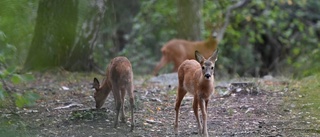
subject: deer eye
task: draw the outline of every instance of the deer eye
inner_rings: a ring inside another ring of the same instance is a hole
[[[206,69],[204,68],[206,67],[202,66],[202,70]]]
[[[212,71],[214,68],[215,67],[211,67]]]

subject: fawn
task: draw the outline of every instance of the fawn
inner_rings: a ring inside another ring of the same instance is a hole
[[[190,41],[179,39],[173,39],[171,40],[163,46],[161,50],[162,54],[161,60],[160,61],[156,66],[153,72],[153,75],[158,75],[158,73],[162,67],[171,62],[173,62],[174,66],[173,71],[176,72],[183,61],[187,60],[188,59],[195,59],[194,57],[194,53],[196,50],[200,52],[204,55],[205,58],[207,58],[211,55],[212,51],[216,50],[217,48],[218,42],[216,38],[218,34],[216,31],[213,31],[211,35],[207,40],[203,41]]]
[[[112,59],[110,63],[108,65],[106,72],[106,78],[103,83],[104,84],[100,85],[98,80],[94,77],[93,86],[97,92],[94,93],[94,97],[96,104],[96,108],[99,109],[102,107],[106,99],[110,92],[111,90],[112,92],[114,97],[116,109],[116,115],[114,125],[115,129],[117,127],[119,116],[119,112],[121,108],[122,113],[121,114],[121,122],[125,122],[124,100],[126,92],[128,93],[130,99],[129,99],[131,107],[131,131],[133,131],[134,127],[134,117],[133,113],[134,105],[133,82],[133,76],[132,67],[130,61],[125,57],[117,57],[113,59]]]
[[[187,92],[194,95],[193,104],[193,110],[198,124],[199,134],[204,134],[204,136],[208,136],[207,125],[207,108],[208,102],[215,89],[214,84],[214,71],[215,63],[217,60],[218,51],[216,49],[213,54],[206,60],[198,51],[195,51],[195,60],[187,60],[182,63],[179,68],[178,71],[179,86],[178,86],[176,102],[175,107],[176,115],[174,127],[176,135],[178,132],[178,123],[179,111],[182,99],[183,99]],[[199,104],[202,114],[202,126],[199,119],[198,110],[198,106]]]

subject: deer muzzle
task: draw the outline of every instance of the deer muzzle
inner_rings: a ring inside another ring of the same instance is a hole
[[[204,75],[206,79],[210,79],[211,75],[207,73],[207,74]]]

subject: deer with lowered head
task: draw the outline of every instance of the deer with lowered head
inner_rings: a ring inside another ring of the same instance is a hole
[[[195,60],[187,60],[182,63],[178,69],[178,74],[179,86],[178,86],[176,102],[175,107],[176,114],[174,126],[175,133],[178,134],[178,122],[180,105],[182,100],[187,93],[193,94],[193,109],[197,122],[198,129],[200,134],[207,137],[208,136],[207,125],[207,113],[208,102],[215,90],[214,81],[214,73],[215,63],[217,60],[218,52],[216,49],[213,54],[207,59],[203,56],[197,51],[195,51]],[[202,124],[199,119],[198,109],[199,105],[202,113]]]
[[[118,124],[119,114],[121,109],[121,122],[125,122],[124,100],[126,93],[129,95],[129,100],[131,107],[131,131],[133,131],[134,127],[134,117],[133,113],[134,105],[133,82],[133,76],[132,67],[130,61],[125,57],[117,57],[113,59],[112,59],[110,63],[108,65],[106,72],[106,77],[102,85],[101,86],[97,78],[94,78],[93,85],[95,89],[94,97],[96,104],[96,109],[100,109],[103,105],[110,92],[111,91],[112,91],[114,98],[116,109],[116,114],[114,124],[114,128],[116,128]]]

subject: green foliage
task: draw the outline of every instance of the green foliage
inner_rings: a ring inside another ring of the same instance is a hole
[[[77,112],[73,112],[70,118],[72,120],[93,120],[94,116],[95,115],[100,114],[94,111],[75,111]]]
[[[30,74],[18,74],[14,71],[15,72],[9,72],[5,69],[4,69],[0,72],[6,72],[4,73],[0,73],[0,77],[2,81],[1,80],[0,87],[0,101],[5,101],[8,99],[10,99],[9,96],[14,96],[14,101],[16,106],[20,108],[22,107],[35,105],[34,104],[37,99],[39,99],[39,95],[32,92],[26,92],[22,94],[18,93],[14,93],[11,91],[7,91],[4,86],[4,83],[9,84],[7,83],[11,83],[15,85],[22,84],[20,83],[31,81],[34,79],[32,75]],[[11,89],[12,91],[12,86],[9,90]]]
[[[311,52],[309,53],[304,53],[307,54],[303,56],[298,58],[297,62],[294,62],[292,63],[295,68],[297,68],[297,71],[301,73],[296,75],[301,76],[308,76],[312,75],[316,73],[319,73],[320,69],[320,62],[319,64],[320,56],[320,44],[316,44],[318,45],[318,47],[307,52]],[[299,51],[300,53],[300,50]]]
[[[15,57],[16,53],[15,46],[6,43],[6,39],[3,36],[1,40],[0,38],[0,47],[3,43],[3,45],[7,45],[0,52],[0,101],[6,101],[6,99],[9,99],[7,95],[12,96],[12,91],[6,91],[8,90],[12,90],[14,89],[7,87],[10,85],[7,83],[11,83],[14,85],[21,84],[19,83],[31,81],[35,78],[30,74],[18,74],[17,72],[17,68],[15,65],[8,63]],[[34,102],[38,99],[38,95],[35,94],[30,92],[27,92],[23,94],[15,93],[15,105],[18,107],[29,106],[34,104]]]
[[[110,59],[116,56],[120,55],[127,56],[132,63],[134,73],[141,74],[145,74],[150,73],[157,62],[161,55],[160,49],[164,43],[168,41],[173,38],[177,34],[176,30],[177,20],[177,8],[176,1],[169,1],[141,0],[140,3],[140,10],[137,15],[132,18],[132,28],[130,34],[126,35],[126,39],[129,41],[124,49],[119,53],[114,54],[112,49],[114,48],[111,39],[106,42],[106,46],[98,45],[96,49],[97,52],[94,53],[95,59],[102,60],[103,64],[103,68],[105,68]],[[111,29],[117,27],[122,24],[116,24],[117,22],[112,21],[113,17],[111,19],[109,16],[108,26],[107,33],[111,35],[113,33]],[[101,59],[101,54],[105,55]],[[101,53],[102,50],[105,53]]]
[[[36,135],[30,131],[28,127],[29,126],[27,123],[23,122],[21,118],[17,115],[1,115],[0,120],[0,136],[7,137],[32,137]]]
[[[233,10],[230,19],[230,23],[226,30],[225,37],[219,45],[220,53],[217,69],[217,73],[245,76],[262,76],[270,73],[275,74],[301,76],[310,75],[318,70],[320,63],[315,63],[319,58],[317,49],[319,41],[317,34],[318,27],[313,20],[315,15],[311,12],[316,9],[320,2],[314,1],[309,2],[297,0],[288,1],[282,0],[272,0],[268,1],[258,0],[249,2],[245,7]],[[177,5],[176,1],[140,1],[140,11],[133,19],[133,25],[131,34],[127,36],[129,41],[123,52],[116,54],[127,56],[133,64],[134,69],[135,73],[142,74],[149,73],[160,59],[161,55],[160,48],[169,40],[176,37],[179,23],[177,19]],[[224,23],[225,13],[228,7],[236,3],[233,1],[220,1],[205,1],[203,5],[202,14],[203,22],[212,24],[218,26]],[[210,34],[211,29],[205,27],[202,33],[204,38]],[[112,43],[108,41],[108,49],[112,49]],[[108,58],[114,57],[112,53],[107,53]],[[306,60],[310,60],[309,63],[305,64]],[[107,63],[110,59],[104,59]],[[96,57],[100,55],[95,54]]]
[[[221,52],[219,61],[220,67],[219,71],[227,70],[229,72],[244,75],[256,75],[256,70],[264,73],[281,74],[285,71],[288,75],[293,72],[295,76],[303,76],[318,72],[320,64],[318,60],[320,59],[318,52],[319,46],[319,35],[319,26],[316,20],[315,14],[320,12],[317,7],[320,6],[320,1],[308,1],[294,0],[290,1],[282,0],[272,0],[268,1],[260,0],[254,0],[243,8],[232,11],[230,23],[226,31],[225,36],[219,46]],[[210,18],[221,19],[221,14],[224,13],[229,6],[236,3],[230,1],[206,1],[204,8],[204,20],[210,21]],[[210,14],[212,16],[206,16]]]
[[[6,95],[6,93],[3,89],[3,86],[1,82],[0,84],[0,102],[4,100]]]
[[[105,110],[99,110],[91,109],[89,110],[85,110],[73,111],[68,119],[73,121],[90,120],[105,119],[109,116],[111,115],[107,114]]]
[[[140,11],[136,17],[134,18],[134,22],[133,26],[132,31],[129,37],[132,38],[132,42],[127,47],[120,55],[123,55],[131,57],[130,61],[133,62],[133,68],[140,68],[133,70],[137,73],[144,74],[147,72],[151,73],[153,67],[156,64],[161,52],[160,53],[160,49],[163,45],[166,42],[173,38],[176,33],[177,18],[176,1],[151,1],[145,0],[147,1],[141,1],[141,7]],[[144,67],[140,67],[143,65]]]
[[[30,106],[35,105],[35,102],[38,98],[39,100],[39,95],[31,92],[27,92],[23,94],[18,94],[20,93],[15,94],[15,105],[20,108],[27,106]]]
[[[17,95],[13,95],[12,91],[7,90],[13,90],[12,84],[15,85],[19,84],[33,80],[33,76],[30,74],[18,74],[19,67],[23,62],[26,56],[27,48],[31,41],[35,19],[35,14],[38,0],[2,0],[0,3],[1,6],[0,11],[0,61],[0,77],[1,81],[0,84],[0,101],[3,102],[10,100],[10,96],[16,96],[15,100],[18,107],[21,107],[25,105],[30,105],[34,102],[37,95],[33,94],[29,92],[22,94],[21,96]]]
[[[319,39],[320,35],[319,14],[320,1],[313,0],[309,1],[303,0],[252,0],[245,6],[233,11],[223,40],[219,45],[220,53],[217,65],[217,73],[245,76],[261,76],[269,73],[274,74],[300,76],[298,77],[308,76],[316,73],[320,71]],[[149,74],[161,57],[160,49],[166,42],[177,36],[177,29],[179,25],[177,14],[177,1],[173,0],[169,1],[142,0],[137,2],[140,8],[135,9],[129,9],[124,5],[117,5],[117,1],[108,1],[107,9],[105,17],[105,21],[101,28],[102,34],[98,41],[101,43],[96,46],[94,53],[94,58],[99,65],[105,68],[110,59],[118,55],[123,55],[128,57],[132,63],[136,74]],[[0,61],[5,63],[6,69],[11,68],[8,66],[19,66],[24,62],[33,33],[35,22],[38,0],[2,0],[0,11]],[[224,23],[225,13],[228,7],[236,3],[236,1],[231,1],[219,0],[217,1],[203,1],[203,7],[201,16],[204,23],[209,22],[216,25]],[[126,32],[131,32],[124,36],[127,41],[125,48],[119,53],[115,52],[112,37],[115,29],[125,25]],[[89,1],[79,1],[79,15],[78,28],[80,29],[82,22],[90,16]],[[211,30],[205,27],[202,33],[202,38],[206,38],[209,34]],[[134,10],[138,10],[138,14],[118,15],[116,13],[129,13]],[[20,78],[12,75],[12,80],[18,83]],[[128,1],[128,5],[133,4]],[[4,71],[0,73],[8,73]]]
[[[26,57],[26,54],[28,50],[29,45],[30,45],[34,27],[36,15],[38,0],[1,0],[0,3],[1,6],[0,11],[0,41],[4,38],[6,39],[5,43],[11,43],[9,44],[4,44],[0,42],[0,49],[3,53],[3,49],[10,50],[15,50],[15,56],[6,57],[7,60],[11,60],[8,63],[12,65],[17,65],[15,66],[21,65]],[[3,59],[1,53],[0,54],[0,60]],[[11,54],[10,52],[6,52],[4,53]]]

